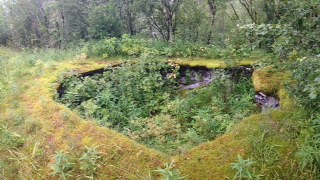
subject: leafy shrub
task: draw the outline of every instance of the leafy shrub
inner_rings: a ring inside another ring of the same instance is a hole
[[[102,158],[101,153],[97,151],[97,147],[86,147],[85,151],[83,152],[81,157],[77,158],[70,156],[67,152],[61,151],[56,152],[55,156],[54,157],[54,162],[51,166],[52,171],[53,169],[52,175],[60,178],[65,180],[67,179],[74,178],[74,176],[78,175],[77,178],[93,179],[98,178],[98,169],[102,167]]]
[[[83,50],[87,55],[92,56],[92,55],[97,56],[101,56],[105,58],[116,54],[118,50],[118,43],[116,38],[107,38],[109,39],[104,39],[100,41],[98,41],[94,43],[86,43],[86,44],[83,49]]]
[[[126,134],[131,138],[148,146],[163,152],[172,153],[183,144],[179,141],[183,140],[181,136],[183,133],[181,125],[177,120],[172,117],[168,115],[160,114],[160,115],[150,118],[139,119],[135,120],[131,120],[128,126],[128,131]]]
[[[65,93],[58,101],[62,102],[72,109],[76,109],[83,116],[87,118],[93,118],[100,124],[114,129],[134,139],[143,144],[170,154],[183,151],[204,142],[211,140],[224,133],[230,130],[231,127],[256,110],[254,103],[254,91],[250,78],[240,78],[239,82],[232,80],[231,77],[224,72],[219,73],[214,82],[206,87],[200,88],[189,92],[184,96],[179,96],[178,85],[178,81],[179,75],[177,67],[161,61],[151,59],[147,61],[144,60],[133,63],[128,62],[120,67],[111,68],[102,74],[89,77],[72,77],[64,81]]]
[[[291,1],[287,1],[279,2],[278,6],[280,14],[277,18],[276,22],[268,22],[260,24],[247,24],[243,26],[240,26],[239,31],[240,37],[247,40],[242,40],[241,48],[248,48],[252,50],[261,49],[275,53],[278,57],[277,59],[281,58],[283,60],[291,59],[300,54],[316,55],[320,53],[319,22],[318,9],[319,3],[315,1],[305,1],[293,0]]]
[[[157,49],[153,48],[150,42],[147,40],[135,38],[133,38],[128,35],[123,35],[121,40],[120,47],[121,54],[125,55],[134,56],[139,56],[143,54],[158,56],[160,53]]]
[[[293,72],[294,84],[290,86],[288,88],[301,105],[305,108],[312,112],[318,112],[320,109],[320,66],[319,59],[309,60],[311,59],[301,59],[301,61],[296,62],[292,64],[289,68],[294,69]],[[298,68],[293,68],[295,67],[300,67]]]
[[[59,101],[68,105],[68,107],[74,108],[81,112],[84,116],[97,118],[99,123],[106,126],[110,126],[114,128],[118,128],[122,131],[123,127],[127,125],[129,121],[138,118],[150,117],[150,115],[159,112],[161,108],[160,107],[168,101],[175,88],[175,79],[163,78],[163,74],[173,71],[172,67],[163,62],[153,60],[149,60],[148,62],[127,63],[120,67],[110,69],[103,74],[91,77],[79,78],[73,77],[67,80],[64,84],[67,89],[66,93]]]
[[[207,88],[197,89],[190,93],[183,99],[180,101],[176,101],[175,109],[170,106],[165,112],[170,114],[184,124],[184,127],[192,128],[206,140],[212,140],[217,136],[224,133],[229,130],[232,125],[238,122],[248,115],[254,112],[256,107],[253,103],[254,92],[250,79],[242,79],[240,84],[231,80],[231,78],[223,73]]]
[[[82,51],[87,55],[91,57],[98,56],[106,58],[112,56],[118,55],[127,56],[132,56],[137,57],[145,55],[159,56],[172,57],[192,57],[215,58],[228,58],[233,59],[241,57],[246,58],[250,57],[250,52],[242,53],[234,53],[233,51],[229,51],[225,49],[220,49],[214,46],[210,45],[199,44],[177,41],[171,44],[155,41],[143,39],[136,38],[125,34],[120,38],[108,38],[101,40],[93,42],[89,42],[83,47]]]

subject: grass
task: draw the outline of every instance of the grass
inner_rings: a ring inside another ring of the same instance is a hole
[[[18,148],[24,145],[24,139],[18,134],[14,132],[9,131],[7,127],[4,125],[0,125],[0,150],[7,149]]]
[[[103,162],[97,168],[94,174],[98,174],[100,179],[139,179],[143,177],[160,178],[159,174],[153,171],[159,168],[167,168],[162,165],[175,159],[176,164],[175,168],[184,176],[190,179],[229,179],[234,177],[237,172],[231,168],[231,164],[238,161],[238,154],[245,159],[251,159],[256,162],[252,167],[256,172],[266,178],[298,178],[300,174],[295,156],[296,145],[300,141],[293,135],[299,132],[299,127],[296,120],[303,117],[303,111],[299,111],[301,116],[297,115],[293,101],[283,88],[277,83],[269,83],[273,76],[266,76],[265,83],[273,86],[272,91],[276,90],[279,95],[283,109],[278,111],[272,111],[268,114],[258,114],[248,117],[232,128],[230,132],[219,137],[215,140],[196,147],[179,156],[171,157],[165,154],[149,149],[110,129],[101,127],[91,120],[84,120],[72,111],[54,101],[55,92],[62,77],[67,75],[71,71],[83,72],[118,64],[118,61],[100,62],[96,60],[91,61],[80,55],[79,58],[70,58],[77,56],[77,52],[66,52],[58,56],[40,53],[36,55],[29,52],[18,52],[1,48],[0,55],[2,59],[1,64],[1,87],[0,122],[4,125],[10,134],[17,134],[24,139],[24,143],[11,149],[6,145],[0,152],[0,175],[8,179],[55,179],[60,176],[53,176],[54,172],[51,167],[56,163],[57,152],[63,151],[69,155],[71,159],[76,161],[73,171],[68,172],[71,178],[76,178],[84,173],[78,160],[87,152],[86,147],[92,147],[99,146],[98,151]],[[267,156],[271,161],[266,163],[262,152],[270,152]],[[90,160],[94,156],[87,156]]]

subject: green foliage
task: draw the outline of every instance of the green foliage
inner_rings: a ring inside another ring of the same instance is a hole
[[[129,121],[138,118],[144,118],[160,111],[160,107],[169,100],[174,88],[174,79],[170,79],[164,78],[162,74],[166,74],[174,69],[163,62],[152,60],[146,61],[142,61],[135,63],[128,62],[120,67],[112,68],[107,71],[102,75],[98,75],[93,77],[87,77],[80,79],[74,77],[68,80],[64,84],[68,91],[66,93],[59,101],[66,104],[71,108],[75,108],[81,112],[87,117],[92,117],[97,118],[99,123],[106,126],[110,126],[122,130],[127,125]]]
[[[315,1],[305,1],[294,0],[290,1],[283,1],[279,2],[277,10],[280,14],[275,22],[268,22],[260,24],[247,24],[239,27],[240,38],[245,36],[246,42],[243,42],[242,47],[250,48],[251,50],[258,49],[263,49],[274,53],[283,60],[292,58],[296,59],[294,54],[303,54],[316,55],[320,53],[320,47],[319,30],[319,18],[318,14],[319,4]]]
[[[306,145],[302,146],[300,150],[298,151],[296,155],[301,159],[300,163],[300,167],[303,169],[310,168],[315,168],[314,170],[318,172],[319,172],[319,169],[318,169],[320,161],[320,150],[317,146],[310,144],[311,145]]]
[[[304,143],[300,145],[299,149],[296,155],[300,160],[300,162],[299,160],[301,170],[305,171],[306,172],[312,172],[313,175],[316,180],[320,177],[320,126],[320,116],[318,113],[313,119],[312,121],[307,124],[303,134],[304,139]]]
[[[102,56],[102,57],[106,58],[108,57],[116,54],[117,46],[117,40],[114,38],[109,38],[111,39],[107,39],[99,41],[94,44],[91,43],[87,43],[83,49],[84,52],[88,55]]]
[[[173,160],[171,163],[167,163],[165,164],[165,168],[161,169],[155,170],[155,172],[160,173],[162,176],[162,180],[181,180],[187,178],[185,177],[181,177],[181,176],[178,170],[174,169],[175,166]]]
[[[0,101],[4,99],[8,95],[14,95],[15,99],[19,97],[18,94],[22,92],[23,87],[19,87],[21,86],[16,82],[24,81],[29,75],[38,77],[43,75],[44,71],[43,69],[51,65],[51,63],[68,59],[73,59],[76,55],[80,54],[80,49],[76,47],[71,48],[67,50],[47,49],[43,49],[25,50],[18,52],[13,52],[12,50],[5,48],[0,48],[0,67],[2,70],[0,73]]]
[[[73,163],[72,163],[71,159],[68,155],[68,154],[62,151],[58,151],[60,152],[56,152],[55,157],[55,162],[51,167],[51,168],[53,171],[53,176],[57,176],[61,179],[65,180],[69,178],[70,177],[72,177],[71,173],[73,169],[75,164]]]
[[[98,152],[96,147],[86,147],[86,151],[85,151],[80,159],[79,158],[80,164],[80,168],[85,174],[87,178],[94,179],[94,178],[97,174],[97,170],[101,167],[101,153]]]
[[[223,72],[219,74],[211,85],[191,91],[184,97],[178,95],[177,87],[179,75],[177,67],[172,67],[167,63],[156,60],[150,59],[147,61],[143,60],[134,63],[128,62],[121,66],[108,69],[101,75],[79,78],[75,76],[69,78],[64,81],[65,92],[58,101],[64,103],[69,107],[78,111],[86,118],[93,118],[100,124],[114,129],[145,145],[170,154],[177,153],[181,153],[190,148],[198,145],[204,142],[209,141],[230,130],[233,125],[239,122],[245,117],[256,111],[256,107],[253,103],[254,92],[250,78],[240,78],[239,82],[232,80],[230,76]]]
[[[52,175],[55,176],[59,177],[61,179],[68,179],[72,178],[76,176],[82,178],[88,179],[92,179],[99,178],[98,170],[102,167],[102,155],[101,153],[97,151],[97,147],[86,147],[85,151],[82,153],[81,157],[77,158],[72,157],[68,153],[61,151],[56,152],[55,157],[54,156],[55,160],[54,164],[52,164],[51,169],[53,170]]]
[[[294,84],[290,86],[288,88],[292,94],[298,101],[300,104],[311,112],[318,112],[320,109],[320,67],[319,58],[317,59],[310,59],[304,58],[299,61],[294,63],[291,65],[289,65],[288,69],[294,69],[293,72]],[[300,67],[296,69],[295,67]]]
[[[243,58],[249,58],[253,57],[257,55],[248,51],[244,52],[236,51],[235,52],[220,48],[216,46],[188,42],[177,40],[173,43],[169,44],[157,41],[148,40],[134,37],[125,34],[120,38],[106,38],[102,40],[91,42],[86,43],[82,51],[90,57],[102,57],[106,58],[112,56],[118,55],[127,56],[131,56],[136,57],[150,55],[154,56],[177,57],[191,57],[214,58],[236,59]],[[258,56],[262,56],[259,53]]]
[[[254,168],[255,166],[255,172],[261,174],[265,175],[271,178],[278,178],[287,177],[288,175],[286,171],[282,168],[274,167],[279,162],[281,158],[281,151],[282,145],[278,143],[278,142],[274,140],[274,136],[278,136],[275,138],[279,138],[284,135],[278,135],[275,128],[273,127],[268,127],[271,125],[265,124],[264,124],[260,126],[261,135],[257,136],[256,134],[253,136],[251,141],[252,151],[251,155],[253,159],[255,159],[256,162]],[[287,137],[287,142],[289,138]],[[270,173],[272,170],[272,174]]]
[[[25,140],[19,135],[13,132],[9,131],[7,127],[3,125],[0,125],[0,150],[2,150],[14,148],[18,148],[24,145]]]
[[[237,171],[235,177],[234,175],[234,179],[259,179],[259,176],[256,176],[253,171],[253,165],[256,163],[250,159],[248,159],[244,160],[239,154],[238,156],[238,162],[234,163],[232,163],[232,168]]]
[[[88,32],[91,39],[102,39],[106,37],[117,37],[121,35],[123,31],[122,28],[121,24],[121,20],[117,13],[117,8],[115,2],[112,2],[107,5],[93,6],[90,10],[88,19],[89,25]]]
[[[178,20],[177,27],[177,39],[178,39],[184,42],[195,42],[202,43],[207,42],[207,38],[211,38],[207,36],[209,36],[209,31],[211,30],[210,26],[210,14],[206,13],[208,12],[203,10],[207,8],[207,2],[203,1],[186,0],[183,4],[180,11],[179,12],[177,20]]]
[[[190,140],[186,137],[181,137],[185,134],[181,125],[178,121],[169,115],[161,114],[154,117],[150,118],[139,119],[130,121],[128,126],[128,130],[123,132],[131,138],[150,147],[166,153],[174,153],[185,143],[184,141]]]
[[[223,73],[219,76],[218,76],[212,84],[206,88],[197,89],[190,93],[184,98],[179,101],[174,101],[175,104],[169,104],[168,108],[164,109],[164,113],[169,113],[185,126],[185,128],[191,128],[189,133],[201,134],[202,139],[207,140],[211,140],[229,130],[232,125],[241,121],[244,117],[249,115],[255,111],[255,106],[253,103],[254,91],[250,79],[242,78],[239,83],[233,82],[229,76]]]

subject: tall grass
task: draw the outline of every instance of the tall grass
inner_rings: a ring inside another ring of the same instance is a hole
[[[33,76],[37,76],[41,75],[42,67],[49,66],[52,62],[56,62],[63,61],[67,59],[73,59],[80,54],[81,50],[80,48],[75,48],[67,50],[52,49],[18,50],[9,49],[4,47],[0,47],[0,101],[4,100],[7,96],[16,97],[18,96],[19,92],[23,91],[21,84],[27,79]],[[34,67],[37,67],[37,71],[33,71]]]

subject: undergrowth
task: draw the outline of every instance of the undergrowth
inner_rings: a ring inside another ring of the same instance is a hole
[[[83,116],[87,118],[94,118],[100,125],[112,128],[145,145],[170,154],[177,153],[181,153],[190,148],[211,140],[229,131],[231,127],[239,122],[245,117],[255,112],[254,98],[254,93],[250,78],[240,78],[239,82],[234,81],[226,72],[217,72],[216,80],[210,86],[190,91],[184,96],[180,94],[178,90],[179,80],[179,67],[173,66],[157,60],[148,59],[134,63],[129,62],[119,67],[108,69],[101,75],[95,75],[91,77],[81,77],[73,76],[67,79],[63,82],[65,91],[58,100],[58,101],[79,112]]]
[[[200,44],[177,41],[171,44],[159,41],[138,38],[125,34],[119,38],[108,38],[102,39],[98,41],[89,42],[85,43],[81,51],[90,57],[102,57],[106,58],[111,57],[117,55],[138,57],[147,55],[167,57],[174,57],[189,58],[193,57],[217,59],[222,59],[226,60],[231,59],[240,59],[247,58],[252,59],[262,57],[263,52],[254,51],[254,53],[248,49],[223,49],[213,45]]]

